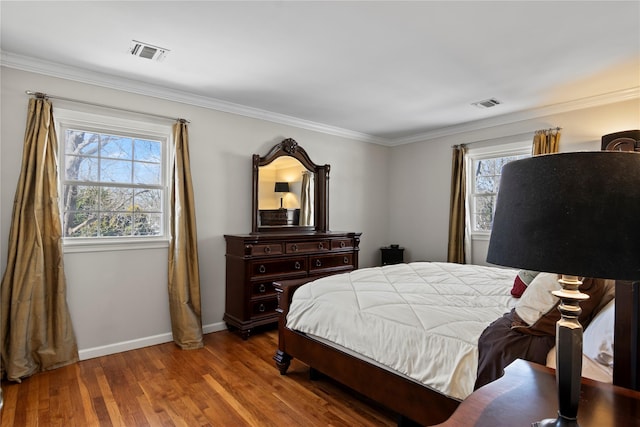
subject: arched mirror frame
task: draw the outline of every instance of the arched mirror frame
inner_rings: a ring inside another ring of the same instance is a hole
[[[252,191],[253,195],[252,206],[252,232],[297,231],[310,231],[325,232],[329,230],[328,211],[328,194],[330,165],[316,165],[309,157],[305,150],[292,138],[288,138],[277,144],[263,157],[257,154],[253,154],[253,187]],[[259,227],[258,214],[259,210],[258,203],[258,194],[259,172],[260,167],[268,165],[276,159],[283,156],[287,156],[295,158],[307,169],[315,174],[314,185],[314,226],[284,226],[280,227],[276,226],[264,227]]]

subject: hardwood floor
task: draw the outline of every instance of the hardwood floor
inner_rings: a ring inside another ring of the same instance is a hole
[[[73,365],[34,375],[19,384],[3,381],[4,407],[0,413],[1,427],[20,426],[189,426],[386,426],[397,425],[394,415],[353,395],[350,391],[326,378],[310,381],[308,366],[294,360],[286,376],[280,375],[271,359],[277,346],[277,331],[272,330],[255,335],[244,341],[238,336],[226,331],[205,335],[205,348],[198,350],[184,351],[169,343],[83,361]]]

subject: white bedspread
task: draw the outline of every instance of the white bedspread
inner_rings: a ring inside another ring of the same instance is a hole
[[[419,262],[361,269],[348,273],[321,278],[298,289],[294,294],[287,320],[289,328],[317,336],[340,345],[457,399],[463,399],[473,391],[477,368],[477,342],[482,331],[492,322],[511,309],[516,302],[510,293],[517,270],[459,264]]]

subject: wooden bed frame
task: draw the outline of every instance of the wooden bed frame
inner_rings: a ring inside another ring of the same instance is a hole
[[[293,357],[310,366],[312,374],[315,369],[400,415],[399,424],[415,422],[424,425],[433,425],[446,421],[459,405],[460,401],[446,396],[427,386],[371,364],[286,327],[286,318],[293,293],[299,286],[313,279],[302,279],[274,283],[279,303],[279,345],[274,359],[281,374],[285,374]],[[636,390],[640,390],[640,291],[640,282],[627,282],[617,281],[615,287],[614,367],[613,384]],[[640,151],[640,131],[628,131],[604,136],[601,149],[605,150]]]
[[[425,385],[369,363],[312,338],[304,334],[286,327],[286,317],[293,294],[298,287],[314,279],[307,278],[303,279],[276,282],[274,286],[278,294],[279,308],[279,345],[274,359],[281,374],[285,375],[293,357],[310,366],[312,372],[317,371],[328,376],[393,411],[399,415],[399,425],[413,422],[423,425],[434,425],[446,421],[459,405],[460,401],[444,395]],[[639,391],[640,381],[638,369],[638,356],[640,349],[639,312],[640,314],[640,283],[616,282],[614,365],[614,384]]]

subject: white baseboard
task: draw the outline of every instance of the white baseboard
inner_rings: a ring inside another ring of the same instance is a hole
[[[96,347],[79,350],[79,356],[80,360],[85,360],[107,355],[118,353],[173,341],[172,334],[170,332],[151,336]],[[203,325],[203,333],[206,334],[226,330],[226,324],[223,322],[218,322],[207,325]]]

